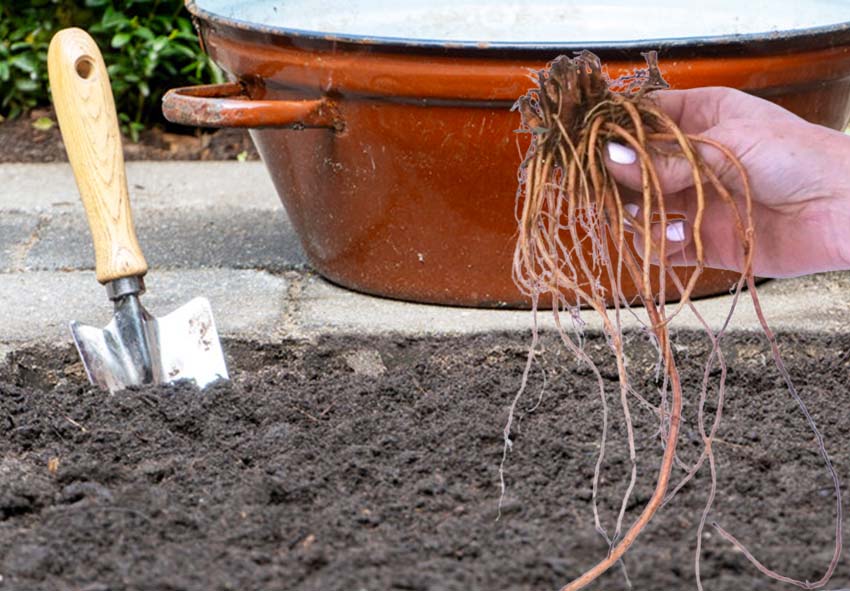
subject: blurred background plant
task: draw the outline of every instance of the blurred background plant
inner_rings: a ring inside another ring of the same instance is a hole
[[[138,141],[139,133],[147,127],[163,122],[160,107],[161,96],[170,87],[221,82],[222,74],[201,50],[189,17],[180,0],[1,0],[0,5],[0,118],[14,118],[29,110],[49,104],[47,65],[47,50],[52,35],[60,29],[73,26],[85,29],[96,39],[106,61],[123,130],[134,141]],[[41,125],[51,125],[49,118]]]

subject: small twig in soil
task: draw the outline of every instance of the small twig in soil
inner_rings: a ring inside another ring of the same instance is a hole
[[[318,423],[323,422],[318,418],[294,405],[290,405],[290,409],[295,411],[304,416],[310,420]]]
[[[334,402],[332,402],[320,413],[319,418],[325,418],[326,415],[331,411],[335,404],[335,400]]]
[[[72,425],[78,428],[81,432],[86,433],[88,432],[86,428],[82,425],[76,421],[67,416],[64,416],[64,419]]]

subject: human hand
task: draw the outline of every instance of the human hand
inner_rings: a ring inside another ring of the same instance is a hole
[[[753,266],[754,274],[765,277],[786,277],[831,270],[850,269],[850,136],[806,121],[784,109],[765,100],[728,88],[701,88],[681,91],[658,91],[651,95],[660,109],[669,115],[686,134],[699,135],[724,145],[739,158],[747,172],[752,196],[755,237]],[[697,258],[692,235],[697,207],[693,176],[689,163],[682,157],[656,155],[654,159],[668,213],[681,213],[687,221],[669,221],[666,230],[669,259],[672,264],[693,264]],[[701,229],[705,266],[740,271],[743,264],[742,242],[734,223],[730,208],[706,182],[706,201]],[[634,151],[617,144],[609,144],[606,164],[612,175],[625,190],[623,197],[629,212],[641,220],[641,174]],[[743,185],[737,169],[714,147],[695,143],[695,148],[733,195],[743,213]],[[652,232],[660,239],[661,226],[657,223]]]

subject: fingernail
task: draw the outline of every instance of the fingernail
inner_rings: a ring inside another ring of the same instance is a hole
[[[634,150],[621,144],[614,142],[608,142],[607,145],[608,154],[611,161],[616,163],[625,165],[632,164],[637,161],[637,155]]]
[[[667,225],[666,232],[666,238],[672,242],[681,242],[685,240],[685,236],[684,221],[674,221]]]
[[[632,218],[636,217],[639,211],[639,205],[632,203],[628,203],[623,206],[625,210]]]

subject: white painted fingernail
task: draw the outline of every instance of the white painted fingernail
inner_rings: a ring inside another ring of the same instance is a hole
[[[640,209],[638,205],[633,203],[628,203],[623,206],[625,210],[632,218],[636,217]]]
[[[634,150],[621,144],[614,142],[608,142],[607,147],[609,158],[616,163],[626,165],[633,164],[637,159],[637,155]]]
[[[666,238],[672,242],[681,242],[685,240],[685,236],[684,221],[674,221],[667,225],[666,232]]]

